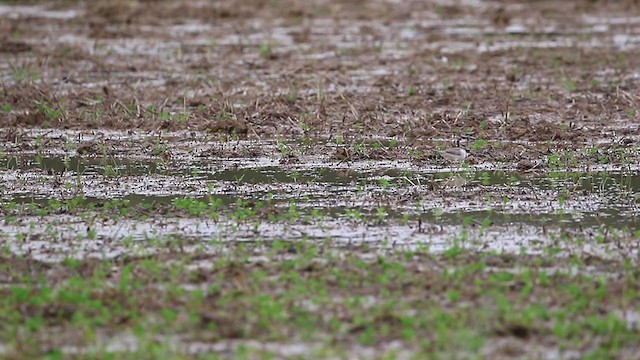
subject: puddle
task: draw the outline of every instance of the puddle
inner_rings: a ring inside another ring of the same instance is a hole
[[[12,19],[17,19],[25,17],[46,18],[60,20],[70,20],[82,14],[82,12],[75,10],[49,10],[41,6],[28,6],[20,5],[22,6],[0,5],[0,17],[6,17]]]
[[[126,199],[132,205],[155,204],[169,204],[175,199],[190,197],[199,201],[208,201],[212,195],[226,205],[240,199],[248,201],[273,200],[275,204],[287,206],[293,201],[302,209],[321,209],[328,214],[339,214],[350,208],[356,208],[366,214],[383,207],[387,218],[400,218],[407,213],[429,222],[460,223],[467,219],[498,224],[523,223],[545,226],[551,224],[573,224],[581,226],[611,225],[637,227],[640,176],[637,172],[621,173],[593,172],[556,172],[533,174],[498,171],[474,171],[438,172],[377,168],[366,171],[327,167],[299,168],[291,166],[232,169],[221,169],[216,163],[194,162],[183,164],[107,158],[13,157],[0,159],[0,179],[4,202],[46,204],[49,199],[63,200],[73,194],[84,198],[84,203],[97,203],[105,199]]]
[[[467,245],[517,253],[523,250],[534,253],[557,240],[558,233],[568,231],[590,243],[595,239],[607,239],[606,228],[639,229],[638,209],[640,178],[639,172],[564,172],[526,173],[458,168],[454,171],[433,171],[410,168],[387,168],[370,161],[368,169],[353,170],[348,167],[271,166],[242,168],[207,161],[173,162],[110,158],[16,156],[0,158],[0,185],[3,205],[11,215],[11,208],[42,209],[47,219],[35,216],[13,216],[0,225],[1,239],[16,253],[42,253],[41,259],[51,261],[68,256],[117,256],[127,251],[122,244],[128,241],[150,241],[171,242],[177,239],[192,239],[202,247],[213,241],[233,242],[287,240],[329,240],[337,244],[365,243],[374,246],[427,246],[433,251],[444,251],[460,240]],[[100,211],[115,207],[127,212],[117,220],[87,221],[104,218]],[[604,257],[608,244],[597,244],[588,249]],[[69,214],[59,214],[60,209],[68,209]]]
[[[150,174],[166,174],[165,167],[162,162],[142,161],[137,161],[124,159],[106,158],[51,157],[41,156],[36,157],[20,157],[0,158],[0,170],[9,170],[32,171],[36,169],[50,175],[68,173],[79,175],[88,175],[92,174],[107,175],[131,175],[136,176]]]

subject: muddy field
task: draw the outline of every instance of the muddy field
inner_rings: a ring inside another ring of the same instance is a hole
[[[0,357],[10,359],[45,358],[153,358],[608,359],[640,359],[640,149],[640,4],[636,1],[362,1],[245,0],[241,1],[4,1],[0,5]],[[453,147],[465,148],[469,155],[463,162],[448,161],[438,151]]]

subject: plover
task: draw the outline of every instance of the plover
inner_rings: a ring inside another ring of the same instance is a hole
[[[462,148],[458,148],[457,147],[453,148],[449,148],[443,151],[437,150],[436,151],[443,157],[449,161],[454,162],[462,162],[467,158],[468,154],[466,150]]]

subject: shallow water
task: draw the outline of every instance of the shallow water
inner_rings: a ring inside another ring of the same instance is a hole
[[[84,202],[98,203],[103,199],[126,199],[132,205],[150,203],[169,204],[174,199],[190,197],[203,202],[212,196],[227,204],[238,200],[257,201],[269,199],[286,207],[293,199],[300,208],[321,208],[326,214],[339,213],[343,208],[357,207],[365,213],[383,207],[390,218],[399,218],[408,213],[429,222],[459,223],[466,218],[500,224],[557,225],[637,227],[638,223],[638,193],[640,189],[640,174],[636,172],[548,172],[532,174],[514,172],[461,169],[449,172],[432,172],[393,168],[377,168],[374,163],[369,171],[355,171],[345,167],[297,168],[293,166],[276,166],[237,169],[221,168],[208,162],[173,163],[107,158],[14,157],[0,159],[3,201],[46,203],[49,199],[69,199],[69,193],[60,192],[60,182],[67,184],[67,188],[82,188],[73,195],[84,197]]]
[[[372,246],[427,246],[433,251],[444,251],[454,245],[513,252],[537,253],[569,231],[582,241],[559,245],[565,248],[585,247],[602,256],[609,245],[603,239],[622,236],[619,231],[639,229],[637,193],[640,189],[640,175],[636,172],[547,172],[529,173],[457,167],[448,172],[384,167],[372,160],[366,170],[351,170],[348,165],[311,167],[291,165],[236,168],[205,161],[170,162],[112,158],[15,156],[0,158],[0,186],[3,190],[2,204],[11,219],[0,225],[5,243],[17,253],[41,253],[42,260],[55,261],[68,256],[116,256],[127,252],[126,242],[163,244],[187,241],[194,249],[218,242],[329,240],[339,245],[368,244]],[[207,209],[190,215],[176,210],[182,201],[199,203]],[[105,218],[101,211],[113,206],[124,208],[125,214],[113,220]],[[47,216],[21,215],[9,209],[28,209],[36,206]],[[237,214],[250,211],[248,221]],[[609,234],[609,228],[620,229]]]

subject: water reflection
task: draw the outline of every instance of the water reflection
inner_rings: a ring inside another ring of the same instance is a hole
[[[295,200],[302,212],[319,211],[327,215],[339,217],[354,209],[366,216],[379,217],[378,209],[384,208],[385,220],[407,218],[442,224],[493,224],[502,225],[525,224],[541,226],[594,227],[604,225],[630,229],[639,228],[637,203],[640,186],[640,175],[636,172],[553,172],[532,174],[500,171],[472,171],[468,169],[452,172],[411,171],[407,169],[375,169],[357,172],[346,168],[323,167],[300,169],[284,166],[233,169],[221,168],[214,163],[198,162],[183,164],[108,158],[58,157],[0,157],[0,171],[28,172],[39,168],[43,176],[64,174],[123,177],[123,182],[136,182],[136,178],[151,175],[159,175],[183,179],[200,179],[219,187],[230,184],[224,194],[219,193],[208,196],[191,196],[194,200],[206,202],[214,198],[224,205],[235,204],[238,200],[261,201],[270,195],[274,205],[285,207]],[[185,195],[166,195],[158,196],[137,192],[114,196],[127,201],[133,206],[166,206]],[[3,187],[3,202],[46,204],[54,197],[40,194],[11,194],[9,184]],[[402,194],[421,183],[417,208],[409,209]],[[115,197],[105,195],[105,199],[97,196],[83,198],[79,201],[84,204],[99,204]],[[290,185],[298,185],[303,187],[293,189]],[[55,194],[53,189],[48,193]]]

